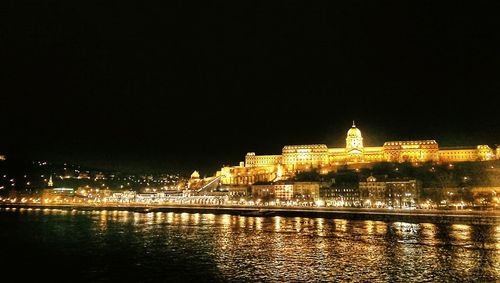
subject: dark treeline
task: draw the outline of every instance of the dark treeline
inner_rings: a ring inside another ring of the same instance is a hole
[[[312,181],[341,183],[348,182],[356,182],[363,181],[370,176],[380,177],[386,179],[416,179],[421,182],[423,188],[449,188],[472,187],[495,186],[500,186],[500,161],[489,161],[487,162],[467,162],[451,164],[443,164],[423,163],[416,165],[409,163],[375,163],[371,168],[349,169],[346,167],[340,168],[335,172],[331,172],[327,174],[320,174],[319,170],[306,171],[297,173],[293,180],[296,181]]]

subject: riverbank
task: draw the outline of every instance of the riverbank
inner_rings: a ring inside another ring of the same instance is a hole
[[[230,206],[192,206],[186,205],[178,206],[174,205],[142,206],[134,205],[120,206],[103,205],[105,206],[87,205],[69,205],[65,204],[57,205],[23,204],[0,204],[0,208],[31,209],[51,209],[87,211],[127,211],[141,213],[170,212],[179,213],[194,213],[225,214],[245,216],[260,216],[267,217],[271,216],[294,217],[327,218],[358,220],[367,220],[393,222],[426,223],[424,222],[437,223],[483,224],[500,224],[500,211],[480,211],[458,210],[454,211],[432,210],[404,210],[370,209],[330,208],[294,207],[252,207]]]

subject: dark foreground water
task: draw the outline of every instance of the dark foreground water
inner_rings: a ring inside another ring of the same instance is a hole
[[[112,281],[121,282],[166,281],[170,282],[187,281],[227,281],[231,282],[252,281],[276,281],[421,282],[453,282],[470,281],[491,282],[500,281],[500,224],[495,226],[422,223],[418,224],[332,219],[268,217],[247,217],[209,214],[141,213],[111,211],[66,211],[54,209],[22,209],[0,208],[0,280],[14,276],[20,281],[47,279],[51,281]]]

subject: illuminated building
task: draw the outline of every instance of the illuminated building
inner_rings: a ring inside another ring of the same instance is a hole
[[[90,179],[90,177],[89,172],[79,172],[78,175],[77,179]]]
[[[273,166],[246,167],[241,165],[239,166],[226,166],[221,169],[222,170],[217,172],[217,176],[221,176],[221,183],[225,185],[246,185],[253,184],[260,181],[272,181],[278,178],[278,166]]]
[[[4,155],[0,155],[0,161],[2,161],[6,160],[6,156]]]
[[[164,199],[165,199],[165,193],[163,192],[158,193],[154,192],[146,192],[144,193],[137,193],[135,197],[135,202],[140,203],[150,203],[159,202]]]
[[[202,180],[200,178],[199,172],[195,170],[192,174],[191,173],[190,180],[188,182],[188,189],[191,189],[199,187],[199,186],[202,182]]]
[[[195,180],[200,179],[200,177],[199,172],[195,170],[191,175],[192,176],[190,176],[192,180],[197,179]]]
[[[42,192],[42,199],[51,200],[61,200],[66,197],[73,197],[75,194],[75,190],[72,188],[54,188],[52,189],[44,189]]]
[[[296,182],[292,184],[285,184],[287,183],[280,184],[252,185],[251,190],[252,196],[257,199],[268,200],[275,199],[283,201],[292,200],[302,200],[314,201],[319,199],[320,195],[320,183],[316,182]]]
[[[275,199],[276,194],[275,191],[277,187],[278,189],[278,185],[272,185],[270,184],[268,185],[253,185],[251,188],[251,193],[254,198],[258,199],[262,199],[266,200]],[[279,185],[280,186],[284,189],[286,185]],[[291,190],[291,185],[287,185],[290,189]],[[291,195],[290,193],[290,197],[291,199]]]
[[[222,192],[229,196],[229,197],[234,199],[237,198],[247,197],[249,194],[249,188],[246,186],[229,186],[225,187],[221,187],[220,190]]]
[[[420,183],[416,180],[378,180],[373,175],[367,178],[366,182],[359,182],[359,190],[363,207],[392,207],[397,208],[416,207],[418,200],[418,196],[420,187]]]
[[[471,191],[473,198],[478,205],[487,206],[496,206],[496,207],[500,206],[500,187],[475,187],[471,189]]]
[[[48,187],[53,187],[52,175],[51,177],[50,175],[48,182]]]
[[[342,182],[338,183],[335,183],[330,186],[322,187],[320,191],[320,195],[321,199],[328,203],[329,205],[334,206],[348,206],[346,207],[360,206],[360,195],[358,186],[358,182]]]
[[[440,162],[453,162],[476,161],[483,161],[494,160],[498,158],[498,152],[499,148],[496,149],[497,155],[495,153],[488,145],[477,145],[479,146],[471,147],[445,148],[439,149]]]
[[[272,185],[275,186],[274,191],[275,195],[275,199],[280,200],[291,200],[293,196],[293,185],[284,184],[282,185]]]
[[[293,195],[295,199],[302,200],[311,200],[315,201],[319,199],[320,195],[320,190],[321,184],[317,182],[297,182],[293,183]]]
[[[498,147],[495,151],[487,145],[479,145],[472,147],[452,147],[440,148],[436,140],[389,141],[378,147],[366,147],[361,131],[353,122],[352,127],[347,132],[344,148],[330,148],[325,144],[295,145],[288,145],[284,146],[280,155],[258,155],[254,152],[249,152],[245,157],[245,162],[240,162],[240,166],[224,166],[217,174],[221,179],[221,183],[227,185],[249,185],[259,181],[272,181],[285,180],[297,172],[313,169],[319,169],[322,174],[328,173],[341,165],[366,164],[377,162],[411,162],[415,163],[422,162],[431,162],[442,163],[472,161],[484,161],[498,159],[500,154]]]
[[[433,140],[423,140],[419,141],[404,141],[388,142],[384,143],[383,147],[383,151],[384,157],[381,161],[396,162],[421,162],[432,161],[436,162],[439,161],[439,148],[437,142]]]
[[[256,156],[254,152],[248,152],[245,158],[245,166],[248,167],[253,167],[272,166],[277,165],[282,163],[282,156],[280,155],[266,155]]]
[[[321,166],[325,166],[329,163],[328,160],[328,149],[326,145],[320,144],[316,144],[312,145],[305,145],[285,146],[282,151],[282,160],[281,164],[286,168],[290,170],[300,169],[303,168],[307,169],[312,168],[316,168]]]
[[[94,180],[106,180],[106,176],[101,172],[99,172],[95,174]]]

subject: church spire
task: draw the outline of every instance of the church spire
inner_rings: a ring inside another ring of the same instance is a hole
[[[50,175],[48,182],[48,186],[51,187],[53,186],[52,175]]]
[[[353,128],[356,127],[355,122],[355,120],[353,120],[352,128],[353,126]]]

